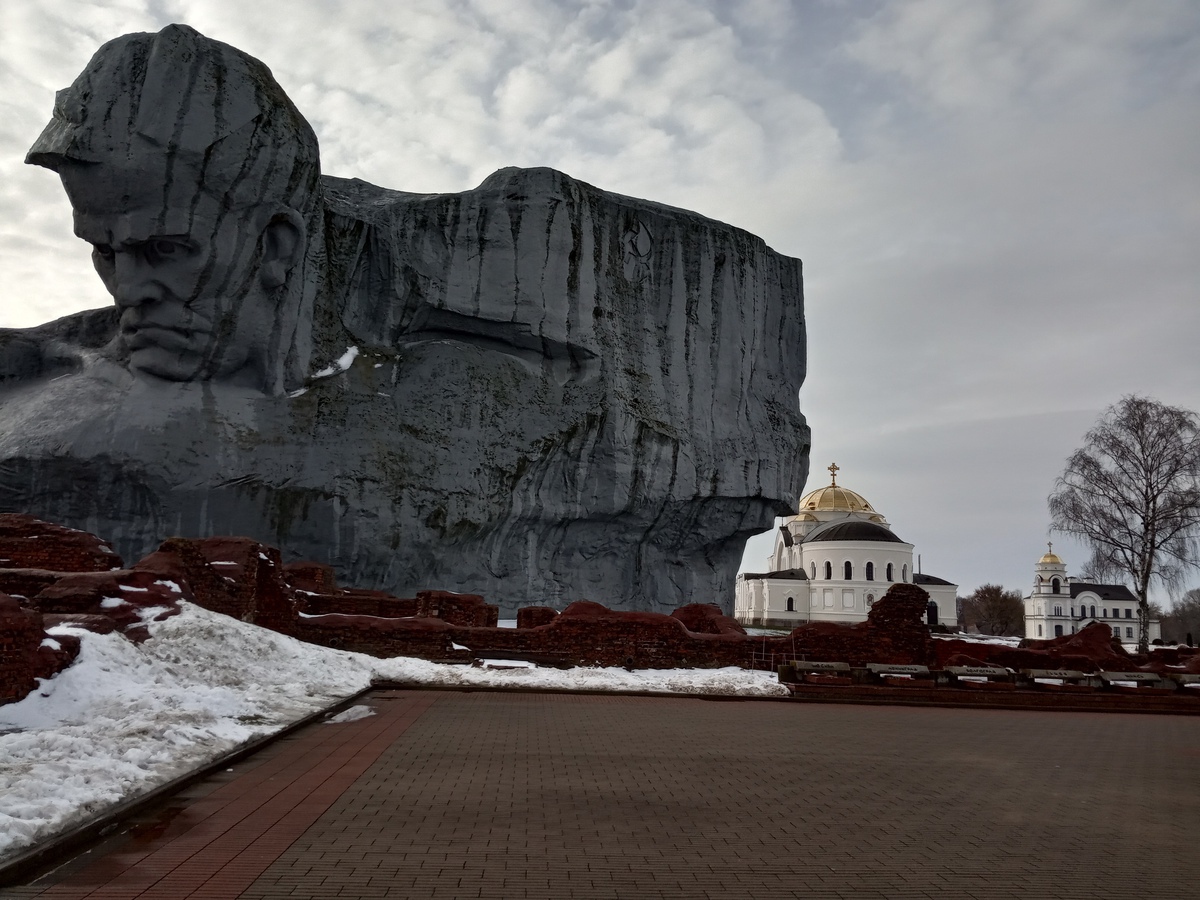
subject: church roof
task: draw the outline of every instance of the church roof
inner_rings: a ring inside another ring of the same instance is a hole
[[[806,494],[798,503],[798,512],[802,515],[810,510],[817,511],[874,512],[873,508],[865,498],[855,492],[836,484],[836,474],[840,467],[833,463],[829,468],[831,475],[831,484]]]
[[[1137,597],[1124,585],[1109,585],[1072,581],[1070,585],[1070,595],[1072,600],[1085,591],[1094,593],[1104,600],[1137,601]]]
[[[912,583],[918,585],[922,584],[956,586],[953,582],[950,582],[938,577],[921,573],[914,573],[912,576]]]
[[[859,519],[839,519],[818,527],[803,538],[804,543],[844,541],[890,542],[903,543],[905,542],[885,526],[872,522]]]
[[[802,498],[799,503],[799,509],[802,513],[807,510],[832,511],[874,511],[867,500],[855,492],[840,486],[831,485],[809,493]]]
[[[788,569],[774,572],[764,573],[744,573],[744,579],[768,579],[791,580],[808,580],[808,574],[801,569]]]

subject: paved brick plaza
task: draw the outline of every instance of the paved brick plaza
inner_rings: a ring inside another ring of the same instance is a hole
[[[1200,896],[1200,718],[542,694],[403,691],[381,691],[364,700],[379,714],[350,723],[313,725],[192,789],[94,851],[32,885],[0,891],[2,897],[206,898],[349,897],[490,898],[775,898],[1128,898]]]

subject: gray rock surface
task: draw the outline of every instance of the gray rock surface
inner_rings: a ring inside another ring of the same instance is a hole
[[[240,534],[278,545],[288,557],[330,561],[344,582],[406,594],[425,587],[477,592],[506,609],[590,599],[618,608],[665,611],[687,602],[716,602],[728,611],[744,539],[792,509],[807,476],[809,437],[796,399],[806,366],[800,265],[742,230],[681,210],[605,192],[550,169],[501,169],[473,191],[423,196],[325,176],[298,192],[317,156],[271,149],[308,130],[261,64],[180,25],[154,35],[131,35],[104,46],[77,83],[92,107],[78,109],[67,90],[29,160],[58,169],[115,304],[31,329],[0,331],[0,510],[23,511],[103,535],[128,559],[147,553],[166,535]],[[158,72],[156,108],[197,127],[175,129],[194,145],[175,149],[155,120],[103,139],[79,135],[131,92],[129,71]],[[127,212],[116,197],[137,171],[172,174],[169,186]],[[230,205],[226,157],[250,159],[266,189]],[[212,96],[187,88],[207,66],[224,74]],[[212,185],[195,159],[218,159]],[[282,109],[283,123],[272,132],[260,121]],[[260,147],[245,129],[269,134]],[[242,111],[223,120],[212,107]]]

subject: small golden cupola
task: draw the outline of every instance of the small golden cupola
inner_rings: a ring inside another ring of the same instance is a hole
[[[859,494],[836,483],[836,477],[840,467],[833,463],[827,468],[831,475],[831,484],[811,492],[802,497],[798,505],[798,513],[802,515],[812,512],[840,512],[873,513],[874,509],[866,499]]]

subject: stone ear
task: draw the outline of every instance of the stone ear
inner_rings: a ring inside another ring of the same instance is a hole
[[[284,209],[274,215],[261,235],[261,260],[260,277],[265,288],[272,291],[284,284],[291,269],[300,259],[305,247],[306,230],[303,219],[295,210]]]

